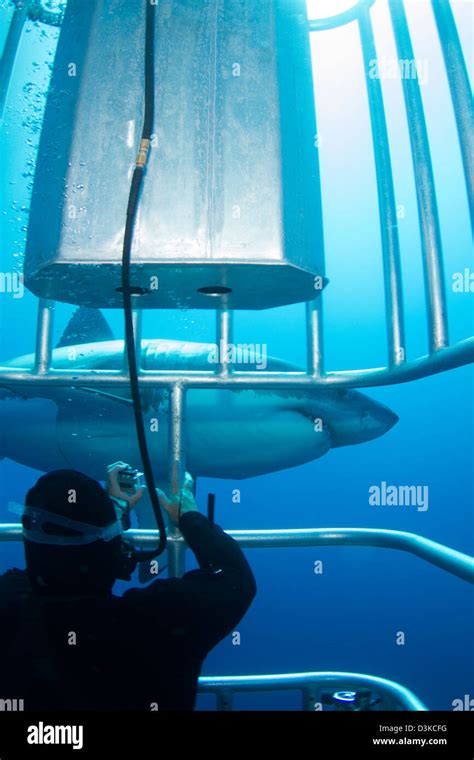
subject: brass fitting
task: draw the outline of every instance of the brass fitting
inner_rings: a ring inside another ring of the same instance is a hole
[[[147,157],[150,144],[150,139],[142,139],[141,141],[139,150],[136,161],[136,166],[141,168],[145,167],[147,161]]]

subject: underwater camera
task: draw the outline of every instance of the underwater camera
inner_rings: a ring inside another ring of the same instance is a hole
[[[128,494],[135,494],[143,485],[143,473],[129,466],[119,471],[117,477],[119,486],[122,491]]]

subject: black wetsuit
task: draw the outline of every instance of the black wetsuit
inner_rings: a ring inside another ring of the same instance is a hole
[[[93,710],[192,710],[195,703],[198,676],[205,657],[217,643],[232,632],[249,607],[257,591],[253,574],[237,543],[198,512],[188,512],[181,517],[180,527],[187,542],[196,555],[200,568],[187,573],[180,579],[158,579],[143,589],[131,589],[122,596],[71,596],[67,598],[32,594],[26,571],[12,570],[0,577],[0,699],[24,699],[24,710],[76,709]]]

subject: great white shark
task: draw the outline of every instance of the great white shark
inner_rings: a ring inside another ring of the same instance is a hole
[[[187,394],[185,430],[186,469],[194,475],[228,479],[241,479],[285,469],[318,459],[331,449],[373,440],[390,430],[399,418],[389,409],[356,390],[318,389],[278,390],[190,389]],[[130,396],[126,391],[108,394],[89,389],[85,380],[73,388],[50,388],[30,386],[17,390],[2,386],[0,390],[0,456],[42,471],[64,468],[77,469],[99,480],[104,480],[107,464],[119,460],[141,467]],[[123,365],[123,340],[114,340],[109,326],[100,311],[81,308],[75,312],[53,354],[52,363],[55,369],[120,369]],[[212,344],[169,340],[141,340],[142,366],[146,369],[169,370],[209,370],[216,346]],[[155,478],[161,488],[166,482],[168,467],[168,392],[149,388],[140,394]],[[32,369],[35,357],[31,354],[3,362],[4,366],[14,369]],[[295,371],[299,368],[273,357],[267,357],[266,371]],[[245,364],[234,364],[234,370],[254,369],[252,358],[258,365],[258,357],[249,352]],[[143,525],[156,525],[150,512],[139,521]]]

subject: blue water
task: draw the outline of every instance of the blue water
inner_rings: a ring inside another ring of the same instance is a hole
[[[452,701],[474,693],[474,620],[471,588],[464,582],[410,555],[385,549],[329,547],[316,549],[254,550],[246,552],[257,578],[258,596],[239,627],[240,646],[226,638],[208,657],[202,675],[347,670],[391,678],[410,688],[432,709],[452,709]],[[316,462],[263,477],[240,481],[199,480],[197,496],[203,510],[209,489],[217,494],[217,521],[226,529],[333,527],[376,527],[410,531],[471,554],[473,541],[473,366],[403,385],[366,390],[368,395],[392,408],[401,420],[386,436],[366,444],[334,450]],[[386,361],[379,223],[370,127],[356,27],[352,23],[342,29],[313,35],[314,71],[323,198],[324,228],[329,285],[325,295],[326,368],[331,370],[383,366]],[[472,294],[452,292],[452,275],[472,266],[470,228],[461,160],[440,49],[428,3],[406,3],[416,57],[428,62],[428,78],[421,88],[431,146],[441,224],[451,342],[473,335]],[[29,22],[22,40],[7,103],[6,119],[0,129],[2,189],[0,224],[1,272],[21,271],[36,149],[57,31]],[[407,327],[408,360],[428,352],[416,199],[400,80],[382,80],[388,123],[399,217]],[[235,342],[267,343],[270,354],[305,366],[304,306],[297,305],[260,313],[236,313]],[[4,292],[0,296],[0,361],[34,350],[36,299],[28,292],[19,300]],[[145,315],[143,336],[213,341],[214,320],[211,312],[153,312]],[[383,481],[397,485],[428,485],[429,509],[423,513],[412,508],[368,506],[368,488]],[[11,521],[5,505],[12,500],[21,501],[40,473],[7,460],[0,461],[0,521]],[[372,12],[379,56],[396,57],[385,0],[378,0]],[[235,707],[279,709],[299,707],[296,693],[239,697]],[[467,2],[452,3],[467,62],[472,61],[472,8]],[[12,566],[25,567],[21,546],[2,543],[0,571]],[[59,304],[55,329],[58,339],[74,307]],[[9,1],[1,0],[0,47],[11,13]],[[106,312],[117,337],[123,332],[121,313]],[[241,488],[240,504],[232,503],[232,489]],[[313,572],[315,560],[323,560],[324,573]],[[197,705],[207,709],[212,702],[201,697]],[[405,645],[397,646],[396,635],[405,633]],[[309,8],[317,13],[317,0]]]

